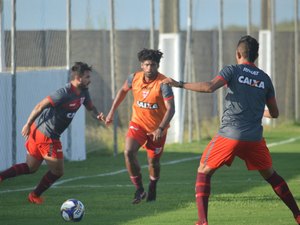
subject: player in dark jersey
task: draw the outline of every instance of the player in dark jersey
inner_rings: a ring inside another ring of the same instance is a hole
[[[45,191],[58,179],[63,175],[64,169],[64,161],[62,148],[60,140],[60,136],[63,132],[70,124],[75,114],[82,104],[86,107],[86,109],[92,112],[93,117],[99,120],[105,120],[103,113],[99,113],[95,106],[92,104],[88,89],[88,85],[90,84],[90,72],[92,71],[92,67],[83,62],[76,62],[71,69],[71,81],[64,87],[58,90],[45,98],[35,106],[22,130],[22,134],[27,140],[25,145],[27,149],[26,163],[17,164],[0,173],[0,182],[6,179],[20,175],[33,173],[37,171],[44,160],[45,160],[50,170],[46,173],[37,186],[28,196],[29,203],[42,204],[44,199],[40,195]]]
[[[198,211],[198,218],[197,225],[208,225],[207,213],[208,209],[208,203],[211,187],[211,177],[217,169],[224,165],[230,166],[236,156],[245,161],[248,170],[258,170],[261,175],[272,187],[274,191],[292,212],[297,224],[300,224],[300,212],[296,202],[287,184],[283,178],[276,173],[272,166],[272,159],[263,137],[262,117],[277,118],[279,114],[275,96],[274,88],[270,78],[265,72],[256,67],[254,63],[258,56],[259,45],[256,39],[248,35],[241,38],[238,43],[236,51],[236,55],[237,65],[231,65],[224,67],[214,79],[208,82],[200,82],[190,83],[178,82],[168,77],[163,83],[189,90],[200,92],[210,93],[227,84],[225,103],[225,108],[223,113],[221,126],[218,133],[207,146],[201,157],[200,163],[198,170],[195,188],[196,194],[196,200]],[[265,105],[269,108],[265,111]]]

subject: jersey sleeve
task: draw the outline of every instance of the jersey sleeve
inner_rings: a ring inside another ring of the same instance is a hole
[[[272,82],[269,76],[267,76],[268,78],[268,80],[270,84],[266,94],[266,99],[267,101],[271,99],[275,98],[275,90]]]
[[[225,83],[230,83],[231,80],[234,74],[234,70],[232,66],[228,65],[230,66],[226,66],[220,71],[219,76],[227,82]]]
[[[127,79],[128,88],[131,89],[132,89],[132,85],[133,79],[135,74],[133,73],[129,75]]]
[[[162,95],[164,99],[165,100],[167,100],[175,97],[174,96],[172,89],[169,85],[165,84],[161,84],[161,88],[160,86],[162,94]]]
[[[62,103],[63,103],[67,96],[67,92],[65,88],[60,88],[62,89],[59,89],[53,93],[46,97],[49,99],[49,100],[52,106],[54,107]]]
[[[85,99],[83,103],[83,105],[87,108],[85,109],[91,110],[93,108],[93,104],[90,96],[89,91],[86,91],[85,95]]]

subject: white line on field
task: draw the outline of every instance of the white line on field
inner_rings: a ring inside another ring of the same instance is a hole
[[[86,176],[80,176],[72,178],[66,179],[61,180],[55,183],[52,187],[55,187],[59,185],[78,180],[86,179],[91,178],[100,177],[111,176],[123,173],[128,171],[126,169],[123,169],[112,172],[104,173],[94,175]],[[196,160],[196,159],[200,160],[200,154],[199,156],[186,158],[177,160],[173,160],[168,162],[162,162],[161,165],[171,165],[189,161]],[[285,144],[294,142],[300,139],[300,137],[294,137],[296,138],[291,138],[283,141],[272,143],[267,145],[268,147],[272,147]],[[28,187],[30,188],[26,188],[11,190],[6,190],[0,191],[0,195],[1,194],[12,192],[16,192],[32,190],[35,187]],[[143,165],[142,168],[146,168],[149,166],[147,165]]]
[[[294,137],[296,138],[292,138],[282,141],[273,143],[266,145],[269,147],[277,146],[280,145],[294,142],[300,139],[300,137]]]

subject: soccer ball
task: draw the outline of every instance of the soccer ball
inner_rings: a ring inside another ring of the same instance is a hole
[[[74,222],[78,222],[83,218],[85,211],[85,209],[83,204],[81,201],[74,199],[68,199],[62,204],[60,209],[62,218],[66,221],[68,222],[70,221]]]

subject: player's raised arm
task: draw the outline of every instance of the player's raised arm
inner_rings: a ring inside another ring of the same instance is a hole
[[[128,83],[127,80],[126,80],[123,85],[119,90],[117,93],[115,98],[113,102],[110,110],[107,116],[106,117],[105,121],[106,125],[110,125],[112,123],[114,116],[114,114],[118,107],[122,102],[126,96],[128,92],[131,89],[128,87]]]
[[[218,89],[226,84],[225,80],[222,79],[218,76],[213,79],[213,80],[206,82],[198,82],[188,83],[190,82],[177,81],[171,78],[165,78],[167,79],[163,80],[163,83],[167,84],[173,87],[182,88],[189,90],[198,92],[211,93]]]

